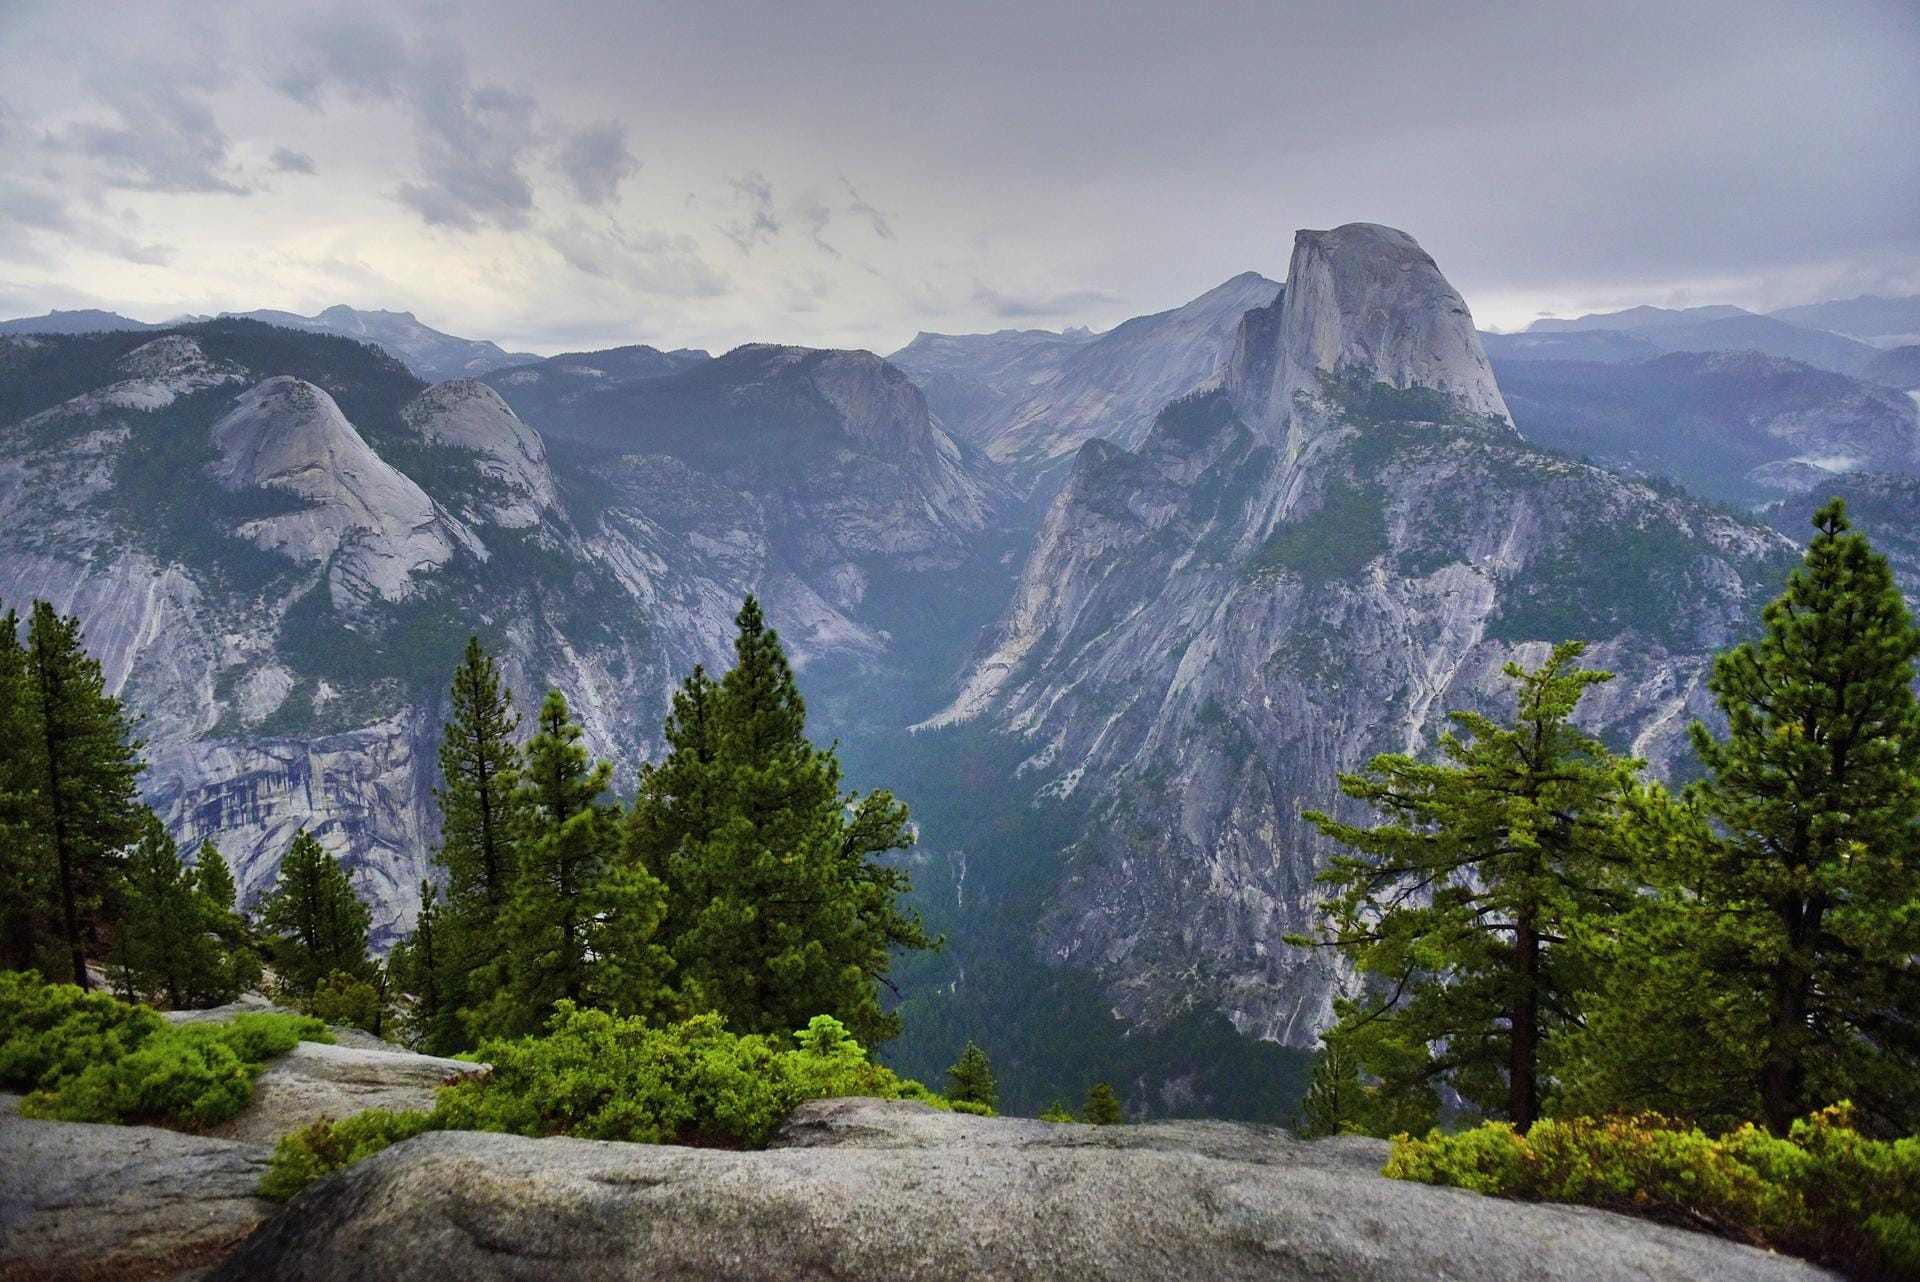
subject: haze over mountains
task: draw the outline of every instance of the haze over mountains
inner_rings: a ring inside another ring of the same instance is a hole
[[[821,736],[838,736],[852,784],[898,788],[923,826],[913,865],[920,906],[952,946],[904,968],[909,1035],[895,1053],[911,1072],[938,1073],[956,1029],[995,1026],[1010,1097],[1039,1104],[1066,1060],[1123,1064],[1154,1106],[1259,1114],[1267,1097],[1234,1067],[1255,1062],[1273,1083],[1311,1042],[1342,977],[1278,943],[1306,923],[1324,845],[1297,817],[1371,751],[1428,746],[1446,710],[1498,702],[1501,663],[1577,635],[1621,675],[1591,707],[1595,729],[1667,769],[1702,698],[1704,665],[1776,586],[1816,498],[1844,491],[1915,591],[1920,564],[1920,410],[1902,384],[1901,300],[1855,300],[1795,316],[1645,309],[1483,336],[1436,263],[1404,232],[1361,224],[1297,236],[1285,283],[1248,271],[1178,307],[1106,330],[920,336],[890,357],[754,343],[723,354],[636,346],[538,359],[426,328],[405,312],[258,313],[160,327],[71,312],[0,325],[0,601],[44,597],[82,617],[111,684],[145,720],[148,795],[183,842],[219,841],[248,895],[266,885],[297,826],[345,856],[386,940],[411,916],[436,828],[434,755],[453,658],[471,630],[497,651],[522,710],[559,685],[625,789],[657,743],[668,690],[695,662],[724,667],[731,612],[754,591],[795,653]]]

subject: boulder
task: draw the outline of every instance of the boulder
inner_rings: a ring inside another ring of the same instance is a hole
[[[217,1128],[220,1136],[270,1145],[281,1136],[322,1118],[340,1119],[365,1109],[426,1110],[433,1108],[433,1090],[450,1076],[473,1071],[476,1066],[463,1061],[420,1055],[394,1049],[376,1050],[359,1047],[302,1042],[290,1051],[269,1061],[255,1082],[253,1101],[237,1117]]]
[[[491,1279],[916,1279],[1004,1278],[1409,1279],[1809,1279],[1830,1276],[1810,1265],[1711,1237],[1588,1209],[1523,1204],[1381,1178],[1384,1143],[1351,1139],[1305,1142],[1275,1128],[1211,1122],[1169,1122],[1105,1128],[943,1114],[914,1103],[838,1100],[803,1106],[766,1152],[747,1153],[470,1133],[432,1133],[391,1149],[312,1187],[267,1221],[219,1268],[216,1278],[337,1280],[421,1276]]]
[[[198,1277],[275,1208],[255,1194],[270,1154],[262,1145],[147,1128],[28,1120],[0,1108],[0,1279],[134,1279]]]

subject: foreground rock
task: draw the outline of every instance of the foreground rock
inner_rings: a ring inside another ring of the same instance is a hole
[[[425,1110],[433,1108],[433,1090],[450,1076],[475,1070],[474,1064],[405,1052],[303,1042],[287,1053],[270,1061],[256,1080],[253,1100],[241,1114],[218,1129],[221,1136],[269,1145],[283,1135],[322,1118],[343,1118],[366,1109]]]
[[[1717,1239],[1591,1210],[1519,1204],[1380,1178],[1385,1145],[1357,1139],[1304,1143],[1275,1128],[1188,1121],[1106,1129],[939,1114],[918,1104],[841,1100],[804,1106],[764,1154],[461,1133],[431,1134],[397,1147],[308,1190],[260,1228],[219,1270],[216,1277],[332,1280],[416,1277],[585,1279],[834,1278],[939,1280],[964,1278],[1453,1279],[1807,1279],[1829,1276],[1810,1266]]]
[[[156,1129],[28,1120],[0,1108],[0,1279],[135,1279],[198,1277],[275,1208],[255,1192],[268,1163],[269,1149],[258,1145]]]

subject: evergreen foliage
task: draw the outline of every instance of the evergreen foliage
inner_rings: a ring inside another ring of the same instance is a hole
[[[17,613],[9,609],[0,619],[0,963],[14,970],[65,970],[71,962],[50,954],[50,947],[58,933],[53,874],[49,849],[36,827],[38,770],[35,749],[41,739]]]
[[[1056,1124],[1073,1123],[1078,1120],[1072,1111],[1062,1100],[1056,1099],[1040,1114],[1038,1120]]]
[[[33,603],[25,653],[28,740],[22,750],[33,786],[28,811],[33,842],[44,842],[68,976],[84,988],[89,984],[84,959],[94,940],[94,914],[105,907],[117,884],[121,851],[138,837],[142,811],[135,794],[135,780],[143,767],[118,700],[106,693],[101,667],[83,648],[78,618],[58,616],[47,602]]]
[[[1719,1139],[1657,1114],[1541,1121],[1524,1136],[1498,1121],[1451,1136],[1435,1130],[1422,1140],[1399,1135],[1385,1172],[1388,1176],[1525,1199],[1577,1203],[1723,1233],[1833,1266],[1860,1278],[1920,1277],[1920,1139],[1873,1141],[1851,1128],[1851,1109],[1841,1105],[1795,1121],[1784,1139],[1748,1124]]]
[[[840,1022],[822,1015],[788,1038],[733,1034],[712,1012],[662,1027],[562,1003],[557,1008],[544,1036],[486,1042],[478,1052],[489,1067],[440,1088],[432,1114],[377,1114],[312,1125],[281,1140],[262,1193],[284,1198],[331,1171],[427,1129],[486,1130],[533,1136],[568,1135],[592,1139],[752,1148],[763,1146],[781,1120],[805,1100],[849,1095],[912,1099],[946,1108],[945,1100],[877,1065]]]
[[[1695,724],[1692,737],[1706,776],[1677,799],[1654,787],[1636,807],[1635,845],[1641,875],[1653,891],[1613,930],[1610,979],[1582,1049],[1572,1105],[1660,1109],[1717,1125],[1761,1119],[1782,1135],[1799,1115],[1848,1098],[1869,1126],[1909,1134],[1920,1125],[1920,912],[1920,715],[1912,690],[1920,640],[1886,562],[1850,524],[1838,499],[1815,514],[1816,534],[1782,595],[1763,611],[1764,634],[1719,656],[1708,684],[1729,723],[1724,739]]]
[[[910,888],[907,874],[877,858],[913,843],[906,807],[885,791],[843,796],[835,752],[814,747],[805,737],[805,707],[777,636],[750,596],[737,617],[736,664],[717,684],[697,669],[676,695],[666,730],[670,754],[645,771],[628,829],[629,850],[667,886],[666,945],[677,963],[680,1000],[690,1009],[716,1010],[737,1033],[777,1033],[822,1012],[835,1016],[869,1047],[897,1034],[900,1020],[878,998],[895,949],[934,947],[916,915],[898,903]]]
[[[421,883],[421,905],[413,931],[396,943],[388,958],[386,970],[396,991],[406,996],[400,1031],[407,1044],[431,1054],[445,1055],[458,1052],[466,1036],[457,993],[466,991],[466,972],[447,955],[444,924],[445,914],[432,883]]]
[[[260,924],[269,936],[268,946],[280,987],[296,999],[310,994],[329,976],[338,971],[366,978],[373,967],[367,956],[369,910],[358,897],[344,868],[304,829],[298,832],[281,866],[275,886],[260,906]]]
[[[1367,1088],[1363,1083],[1357,1063],[1346,1050],[1340,1038],[1323,1034],[1321,1052],[1316,1059],[1311,1081],[1302,1103],[1302,1115],[1296,1129],[1302,1138],[1322,1138],[1359,1131],[1368,1110]]]
[[[998,1093],[990,1062],[984,1051],[970,1040],[959,1059],[948,1071],[951,1084],[946,1094],[949,1101],[978,1104],[991,1109],[996,1105]]]
[[[446,904],[437,924],[434,1017],[426,1045],[433,1053],[450,1054],[472,1046],[472,1032],[457,1016],[461,1009],[483,1005],[491,993],[468,989],[497,976],[491,967],[508,942],[500,934],[503,914],[518,882],[520,842],[525,832],[525,799],[520,789],[521,751],[514,738],[520,723],[493,657],[471,636],[451,686],[452,719],[445,724],[439,758],[444,784],[435,794],[443,816],[441,844],[433,859],[441,873]]]
[[[1507,1117],[1522,1134],[1538,1116],[1543,1087],[1550,1079],[1560,1033],[1579,1020],[1579,995],[1592,985],[1579,949],[1568,945],[1583,920],[1619,909],[1624,899],[1611,855],[1623,764],[1569,721],[1582,695],[1610,675],[1577,667],[1583,646],[1564,642],[1537,670],[1506,667],[1518,686],[1517,716],[1511,726],[1459,711],[1441,744],[1442,763],[1426,764],[1400,754],[1380,755],[1363,774],[1340,776],[1341,791],[1385,814],[1385,821],[1368,828],[1309,811],[1306,817],[1356,854],[1337,856],[1320,879],[1336,891],[1326,906],[1328,944],[1341,949],[1373,984],[1372,996],[1339,1003],[1335,1034],[1379,1084],[1371,1127],[1390,1133],[1431,1119],[1442,1084],[1490,1115]]]
[[[540,711],[537,732],[529,742],[519,790],[523,817],[517,876],[500,918],[503,966],[492,986],[496,994],[476,1017],[478,1027],[497,1037],[530,1033],[545,1023],[562,1002],[627,1014],[646,1013],[657,1008],[670,959],[655,938],[664,908],[663,888],[644,865],[623,853],[616,808],[602,800],[610,785],[611,765],[590,761],[562,694],[550,691]]]
[[[71,985],[43,983],[37,974],[0,973],[0,1085],[27,1091],[20,1110],[26,1116],[68,1121],[154,1123],[203,1129],[232,1118],[251,1100],[253,1080],[263,1062],[304,1040],[330,1042],[332,1037],[317,1019],[286,1014],[249,1014],[221,1024],[173,1025],[149,1009]]]
[[[116,980],[130,1001],[158,994],[172,1008],[219,1005],[238,996],[249,974],[245,964],[222,944],[225,911],[201,890],[201,879],[179,861],[175,845],[157,818],[149,813],[126,865],[126,876],[112,957]]]
[[[1083,1121],[1097,1125],[1113,1125],[1123,1123],[1126,1119],[1120,1099],[1112,1087],[1103,1081],[1095,1084],[1089,1091],[1082,1113]]]

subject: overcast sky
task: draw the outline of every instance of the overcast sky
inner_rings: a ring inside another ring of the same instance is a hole
[[[1107,324],[1179,303],[1247,268],[1283,276],[1294,229],[1369,220],[1402,227],[1424,243],[1488,328],[1638,303],[1777,306],[1863,292],[1920,293],[1920,0],[1303,3],[648,3],[22,3],[0,0],[0,317],[95,305],[147,319],[260,306],[311,312],[332,303],[409,310],[434,327],[542,352],[634,342],[719,348],[754,339],[893,350],[918,331]]]

